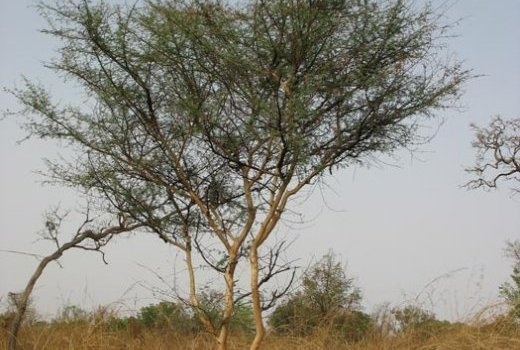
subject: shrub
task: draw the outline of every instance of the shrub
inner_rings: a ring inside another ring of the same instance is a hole
[[[332,253],[329,253],[305,272],[303,276],[301,289],[292,295],[276,308],[269,319],[269,325],[276,333],[290,333],[301,336],[307,336],[320,327],[334,332],[336,336],[350,340],[359,340],[371,328],[373,323],[370,316],[360,311],[361,292],[354,284],[354,280],[347,277],[343,268]]]
[[[422,337],[428,337],[441,331],[442,331],[451,326],[451,322],[438,320],[433,313],[418,306],[414,305],[408,305],[401,308],[394,308],[391,312],[394,318],[396,331],[401,333],[408,332],[413,333]]]
[[[140,309],[137,316],[137,320],[146,327],[151,328],[166,329],[164,328],[177,329],[184,331],[191,330],[193,329],[193,322],[191,317],[182,305],[176,303],[163,301],[158,304],[146,306]]]

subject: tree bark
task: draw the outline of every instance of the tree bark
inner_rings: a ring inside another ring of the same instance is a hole
[[[259,276],[258,253],[258,247],[255,241],[251,247],[250,253],[251,275],[251,293],[253,309],[253,313],[255,324],[255,336],[253,341],[250,347],[251,350],[255,350],[259,349],[265,335],[265,329],[262,315],[261,298],[258,284]]]

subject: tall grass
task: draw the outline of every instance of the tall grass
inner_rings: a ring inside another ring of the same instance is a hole
[[[472,322],[452,324],[435,330],[413,329],[398,333],[383,333],[375,330],[357,342],[349,342],[330,329],[320,328],[305,337],[271,334],[266,337],[263,348],[277,350],[295,349],[308,350],[332,350],[336,349],[365,350],[409,349],[428,350],[452,349],[457,350],[493,350],[520,350],[520,324],[506,317],[497,317],[492,320],[485,321],[476,319]],[[151,329],[136,323],[129,323],[123,328],[113,328],[102,318],[86,321],[67,323],[48,323],[25,326],[20,335],[20,349],[47,349],[51,350],[66,349],[76,350],[91,349],[165,350],[176,349],[212,349],[213,345],[211,338],[202,333],[195,334],[181,333],[168,329]],[[230,339],[229,349],[247,349],[251,338],[251,334],[237,334]],[[7,330],[0,330],[0,350],[7,349]]]

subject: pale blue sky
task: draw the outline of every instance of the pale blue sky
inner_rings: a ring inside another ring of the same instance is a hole
[[[442,112],[444,123],[435,139],[412,158],[403,152],[397,167],[351,169],[338,173],[327,181],[330,189],[317,191],[299,208],[312,220],[304,225],[282,226],[277,234],[295,240],[288,253],[302,265],[332,249],[348,262],[348,269],[364,292],[364,303],[369,311],[375,305],[388,301],[396,304],[420,294],[429,282],[452,271],[463,269],[435,283],[433,293],[428,287],[421,297],[431,296],[434,309],[444,317],[457,318],[467,315],[476,305],[495,301],[498,285],[509,277],[511,263],[502,256],[503,241],[520,237],[520,196],[512,197],[507,188],[492,192],[468,191],[459,187],[469,179],[463,169],[474,161],[469,123],[486,124],[491,115],[520,118],[520,0],[460,0],[452,2],[447,14],[451,20],[463,18],[455,31],[459,36],[449,41],[450,49],[481,77],[468,83],[462,100],[463,110]],[[134,237],[128,240],[118,240],[108,250],[109,266],[104,266],[97,255],[73,251],[62,259],[63,269],[53,265],[43,276],[34,293],[38,308],[51,313],[68,302],[87,307],[119,301],[124,302],[128,308],[152,301],[150,292],[134,283],[160,284],[146,269],[152,269],[165,276],[172,276],[177,258],[176,252],[150,237]],[[42,254],[50,251],[51,246],[36,240],[43,212],[50,206],[61,202],[63,207],[73,207],[77,202],[73,193],[59,188],[42,187],[33,171],[43,168],[42,157],[53,157],[59,148],[40,141],[30,141],[18,146],[15,142],[24,136],[13,118],[0,122],[0,249],[24,251]],[[74,90],[65,86],[41,66],[41,62],[52,57],[54,42],[37,31],[44,23],[26,1],[3,0],[0,5],[0,87],[10,87],[20,81],[20,74],[37,79],[49,86],[61,100],[78,100]],[[21,289],[37,263],[30,257],[0,252],[0,296]],[[0,108],[17,108],[14,99],[1,91]],[[174,270],[182,283],[182,267]]]

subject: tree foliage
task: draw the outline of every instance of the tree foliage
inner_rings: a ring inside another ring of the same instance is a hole
[[[13,91],[23,107],[23,123],[30,136],[63,141],[76,151],[73,157],[47,163],[49,178],[84,192],[101,202],[100,207],[125,221],[136,222],[185,253],[190,279],[190,301],[199,318],[224,349],[236,299],[235,271],[240,262],[248,260],[251,273],[250,292],[257,335],[251,348],[258,348],[265,332],[261,312],[274,303],[259,289],[281,270],[263,266],[261,250],[286,210],[288,203],[301,189],[322,179],[326,172],[369,161],[419,141],[419,124],[457,99],[461,84],[471,76],[457,61],[443,58],[442,47],[447,27],[440,24],[439,17],[431,8],[416,9],[406,1],[359,0],[271,1],[255,0],[230,6],[218,1],[151,0],[134,6],[74,0],[39,6],[50,25],[43,31],[61,40],[58,56],[47,67],[83,88],[85,101],[82,105],[57,104],[44,87],[27,81],[25,88]],[[225,306],[218,330],[198,309],[197,280],[192,258],[195,253],[225,280]],[[217,258],[206,248],[218,246]],[[276,299],[285,288],[269,293]]]
[[[303,294],[306,301],[315,311],[324,316],[342,309],[349,310],[355,310],[360,308],[361,292],[354,284],[354,278],[348,278],[341,263],[331,251],[315,264],[304,274],[302,283],[303,287]]]

